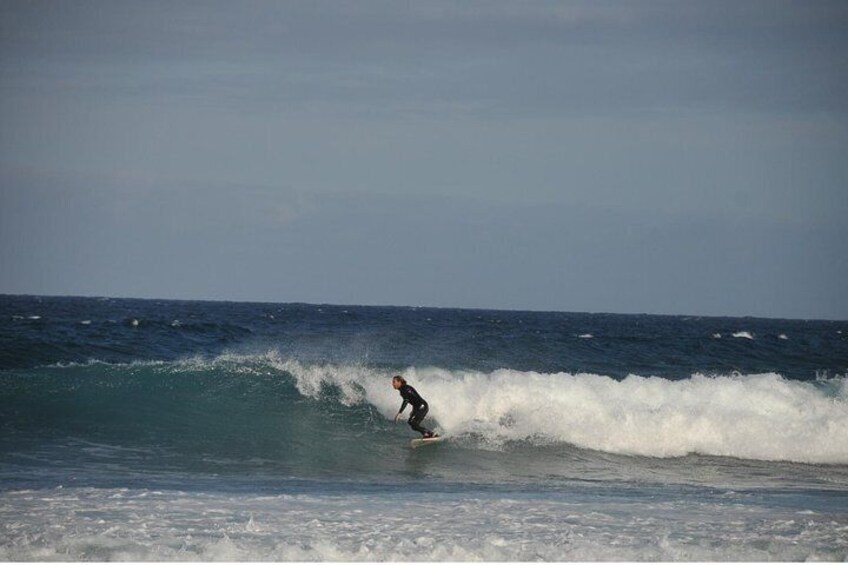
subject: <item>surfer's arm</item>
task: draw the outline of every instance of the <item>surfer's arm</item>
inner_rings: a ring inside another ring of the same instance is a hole
[[[404,411],[406,407],[410,402],[410,389],[412,388],[405,384],[399,391],[403,401],[398,413],[399,416]]]
[[[396,415],[394,419],[395,422],[397,422],[401,416],[401,415],[405,409],[408,403],[408,399],[404,398],[400,409]]]

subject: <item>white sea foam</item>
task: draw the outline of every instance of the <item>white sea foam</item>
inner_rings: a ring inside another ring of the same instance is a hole
[[[429,401],[431,415],[446,434],[481,437],[483,446],[497,449],[511,440],[550,443],[565,442],[584,448],[616,453],[660,457],[675,457],[693,453],[750,459],[821,463],[848,463],[848,381],[844,376],[830,381],[832,386],[788,380],[776,374],[739,375],[711,377],[698,374],[681,381],[632,375],[620,381],[596,374],[549,374],[502,369],[489,373],[411,367],[402,374]],[[294,376],[298,390],[306,397],[317,397],[325,383],[339,387],[344,404],[371,403],[387,418],[393,418],[399,406],[398,394],[390,387],[389,374],[358,366],[304,365],[294,360],[278,360],[273,363]]]
[[[535,496],[495,496],[469,492],[464,494],[415,493],[335,496],[291,494],[259,495],[125,489],[68,488],[0,493],[0,560],[5,561],[398,561],[763,561],[844,560],[848,554],[845,514],[800,515],[794,509],[746,504],[743,496],[737,501],[702,501],[696,497],[664,499],[645,498],[622,501],[609,497],[586,498],[568,494],[541,493]]]
[[[754,339],[754,337],[750,332],[746,331],[740,331],[732,334],[734,338]]]

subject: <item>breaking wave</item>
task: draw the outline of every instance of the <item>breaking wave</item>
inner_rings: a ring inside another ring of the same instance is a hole
[[[548,447],[563,444],[609,453],[664,458],[698,454],[756,460],[848,464],[848,380],[843,376],[808,382],[789,380],[777,374],[694,375],[681,381],[635,375],[620,379],[590,373],[540,373],[504,369],[488,372],[449,370],[436,367],[410,367],[400,371],[430,403],[430,416],[445,435],[461,440],[463,445],[491,451],[519,443]],[[227,354],[209,358],[198,357],[174,362],[143,362],[128,364],[89,363],[55,366],[24,374],[9,372],[0,375],[0,402],[8,416],[6,427],[44,430],[121,444],[180,440],[194,448],[216,450],[215,443],[226,443],[243,452],[296,445],[307,458],[315,443],[342,440],[352,434],[375,437],[398,431],[391,423],[401,401],[390,385],[391,370],[363,365],[307,364],[272,351],[261,355]]]

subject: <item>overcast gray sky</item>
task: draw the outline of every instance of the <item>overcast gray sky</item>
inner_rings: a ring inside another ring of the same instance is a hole
[[[0,293],[57,294],[587,311],[848,318],[848,2],[713,2],[512,2],[12,1],[0,3]]]

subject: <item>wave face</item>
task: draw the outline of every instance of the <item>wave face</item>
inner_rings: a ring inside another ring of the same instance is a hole
[[[225,355],[172,362],[102,363],[48,367],[25,373],[0,373],[0,401],[4,414],[4,444],[14,453],[14,444],[46,440],[56,457],[57,446],[72,446],[66,451],[108,455],[111,448],[135,465],[231,471],[279,469],[308,476],[342,468],[344,473],[381,473],[387,457],[411,435],[406,426],[391,422],[402,401],[390,385],[391,372],[363,365],[308,364],[273,351],[260,355]],[[544,459],[551,450],[578,449],[628,456],[675,458],[693,454],[765,461],[848,464],[848,382],[843,376],[811,382],[792,381],[775,374],[716,376],[695,375],[682,381],[632,375],[620,380],[596,374],[544,373],[503,370],[484,372],[410,367],[401,372],[431,404],[430,421],[463,450],[502,452],[523,449],[526,457]]]

